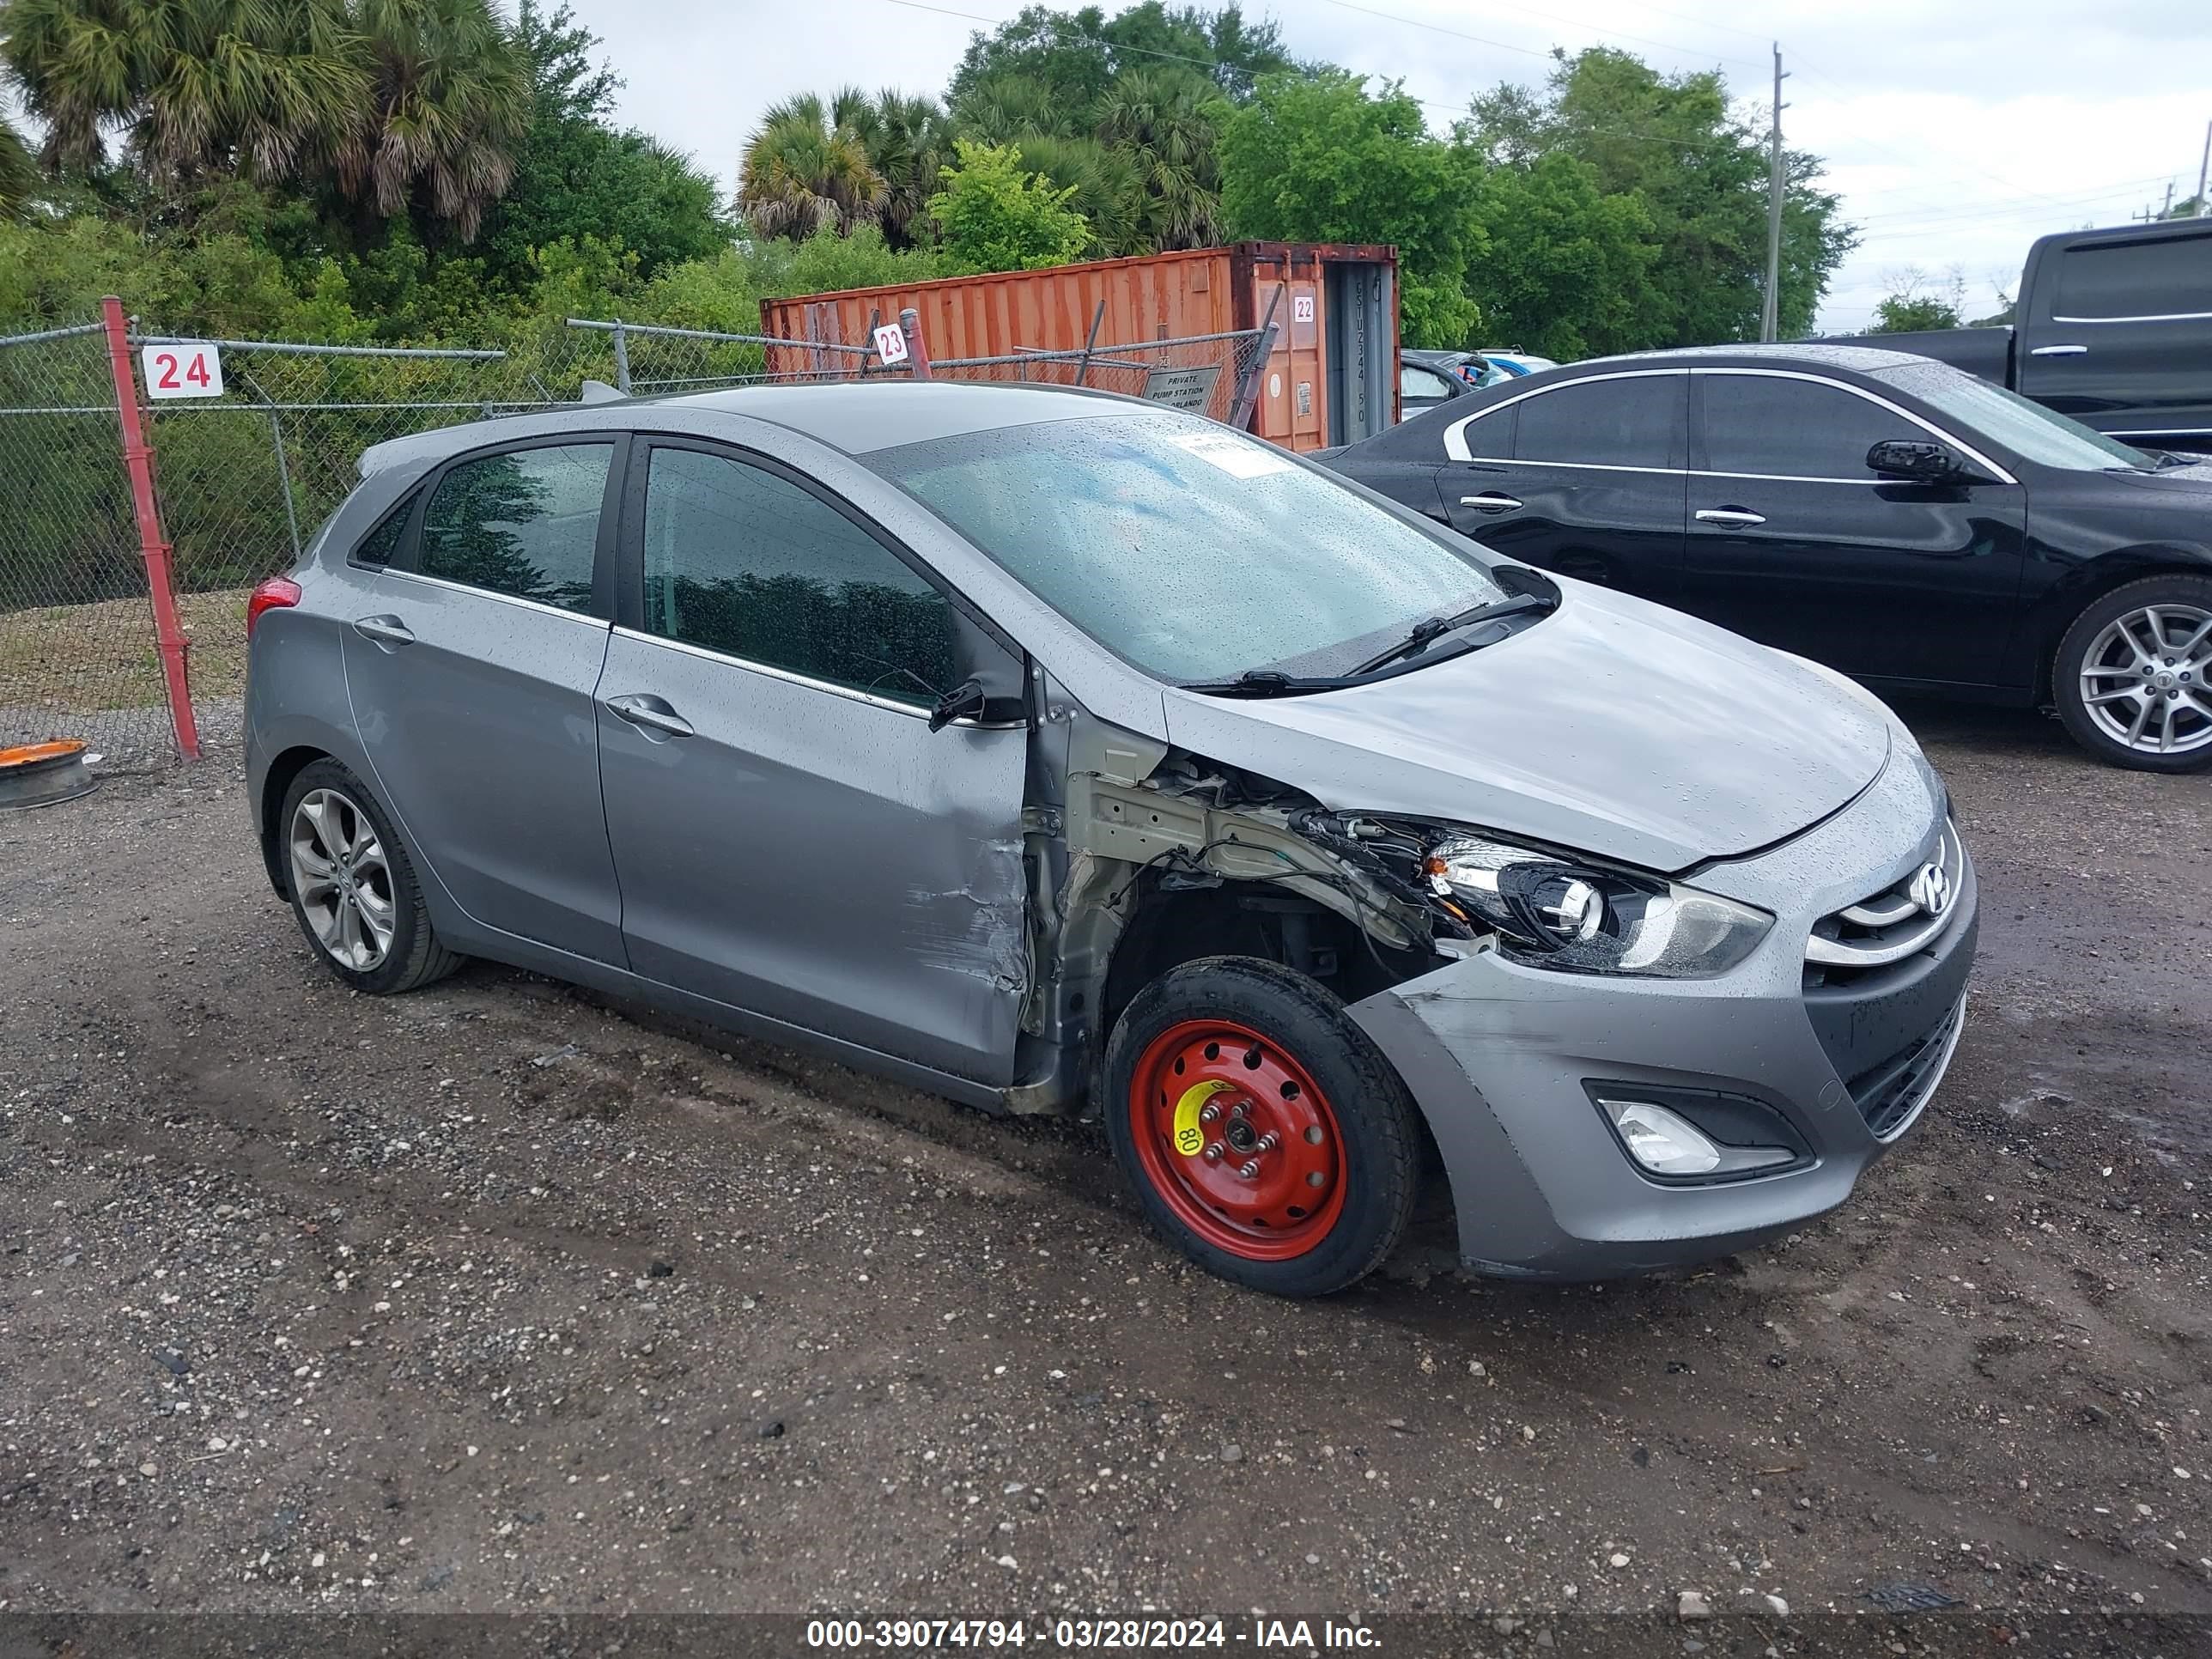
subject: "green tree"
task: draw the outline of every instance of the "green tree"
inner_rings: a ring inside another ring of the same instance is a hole
[[[527,67],[531,88],[530,122],[516,149],[514,182],[488,217],[482,241],[489,267],[505,283],[526,285],[532,249],[585,232],[618,242],[636,254],[643,275],[712,253],[729,242],[732,229],[719,214],[717,185],[687,158],[637,131],[617,131],[610,120],[622,81],[608,66],[592,64],[598,38],[576,22],[566,3],[548,9],[541,0],[521,0],[514,28],[515,43]]]
[[[1067,206],[1072,192],[1024,169],[1019,150],[957,140],[957,164],[943,170],[944,188],[930,200],[929,208],[942,230],[944,258],[949,272],[965,273],[1044,268],[1079,258],[1092,240],[1091,228],[1082,215]]]
[[[0,221],[21,217],[27,210],[39,185],[38,171],[33,154],[17,132],[3,119],[0,119]]]
[[[1561,153],[1592,167],[1601,195],[1641,197],[1658,251],[1629,343],[1640,347],[1707,343],[1753,337],[1757,331],[1765,260],[1769,158],[1764,127],[1730,113],[1725,82],[1717,71],[1662,76],[1630,53],[1601,46],[1557,58],[1555,70],[1540,92],[1508,86],[1474,100],[1468,136],[1494,164],[1528,165],[1542,156]],[[1818,188],[1820,162],[1803,152],[1786,151],[1779,319],[1784,337],[1806,332],[1832,272],[1856,243],[1856,234],[1838,218],[1836,197]]]
[[[1097,135],[1104,145],[1127,156],[1137,172],[1141,193],[1138,209],[1141,240],[1150,252],[1207,246],[1220,240],[1219,128],[1231,106],[1212,83],[1193,70],[1169,65],[1127,70],[1115,78],[1098,106]]]
[[[1943,279],[1932,278],[1917,267],[1890,273],[1888,293],[1877,303],[1869,333],[1886,333],[1948,329],[1961,326],[1965,290],[1963,274],[1954,270]]]
[[[762,236],[805,238],[824,228],[849,232],[856,225],[878,223],[888,191],[884,180],[874,170],[856,126],[867,106],[865,94],[848,88],[826,102],[817,94],[802,93],[770,106],[742,156],[737,204],[739,212]]]
[[[486,210],[504,193],[514,173],[515,151],[528,127],[532,98],[529,65],[512,33],[486,0],[354,0],[354,15],[362,39],[370,89],[367,124],[338,152],[338,173],[343,188],[388,219],[418,200],[466,241],[473,240]]]
[[[1641,343],[1642,296],[1657,255],[1650,215],[1639,194],[1607,195],[1600,191],[1594,169],[1568,155],[1553,154],[1525,164],[1506,164],[1488,170],[1476,194],[1476,216],[1486,235],[1468,266],[1468,285],[1483,311],[1486,332],[1562,362],[1632,349]]]
[[[1400,254],[1402,337],[1409,346],[1455,347],[1463,344],[1479,314],[1464,286],[1465,273],[1486,241],[1474,208],[1483,167],[1469,147],[1428,133],[1418,103],[1394,82],[1370,95],[1364,76],[1333,70],[1310,76],[1274,76],[1261,81],[1252,101],[1229,118],[1221,141],[1222,205],[1226,230],[1232,238],[1395,244]]]
[[[1101,103],[1113,81],[1131,69],[1181,64],[1210,76],[1220,92],[1238,102],[1249,98],[1261,76],[1297,67],[1282,47],[1279,29],[1273,22],[1249,23],[1235,3],[1213,12],[1197,6],[1169,7],[1158,0],[1146,0],[1109,19],[1097,5],[1065,13],[1032,3],[990,33],[975,33],[947,90],[948,104],[962,106],[985,81],[1013,75],[1046,87],[1054,105],[1079,130],[1095,126]]]
[[[942,106],[932,97],[909,95],[888,88],[851,110],[848,118],[866,154],[869,166],[884,185],[879,220],[886,243],[896,249],[914,246],[931,240],[927,204],[936,189],[944,166],[952,159],[951,125]]]
[[[343,0],[303,0],[281,6],[254,0],[154,3],[149,0],[9,0],[0,14],[0,64],[45,134],[40,158],[51,171],[88,173],[103,163],[106,131],[120,131],[129,159],[160,177],[188,179],[237,170],[264,179],[285,179],[326,161],[362,136],[369,86],[361,33]]]

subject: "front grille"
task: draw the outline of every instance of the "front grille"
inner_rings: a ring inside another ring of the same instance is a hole
[[[1848,1087],[1872,1134],[1885,1141],[1902,1133],[1931,1095],[1946,1066],[1962,1027],[1965,1002],[1963,995],[1936,1027],[1902,1052],[1849,1079]]]
[[[1821,919],[1812,930],[1805,948],[1807,988],[1846,983],[1865,972],[1903,962],[1929,947],[1948,927],[1963,896],[1966,856],[1954,824],[1946,818],[1929,857],[1902,881]],[[1929,866],[1939,870],[1946,902],[1931,911],[1914,889]]]

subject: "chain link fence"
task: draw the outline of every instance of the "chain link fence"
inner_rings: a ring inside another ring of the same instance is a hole
[[[177,753],[119,418],[114,351],[126,347],[126,394],[142,411],[151,459],[156,526],[170,545],[171,586],[187,645],[191,708],[206,742],[235,743],[243,710],[246,599],[256,582],[288,568],[356,482],[359,455],[372,445],[425,429],[578,401],[592,381],[634,396],[673,395],[724,387],[910,376],[1092,387],[1122,392],[1241,425],[1271,341],[1272,329],[965,360],[886,363],[872,346],[573,319],[511,349],[422,349],[256,341],[185,341],[145,331],[122,337],[119,307],[112,337],[100,322],[0,338],[0,747],[64,737],[87,739],[113,767],[160,764]],[[220,352],[221,392],[186,398],[149,398],[137,364],[142,349],[213,346]]]
[[[107,341],[100,322],[0,338],[0,748],[58,737],[82,738],[116,764],[142,764],[174,752],[128,477],[121,463],[118,411]]]

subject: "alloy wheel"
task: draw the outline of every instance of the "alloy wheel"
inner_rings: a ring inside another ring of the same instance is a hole
[[[2117,617],[2098,633],[2081,661],[2080,686],[2082,704],[2099,730],[2110,739],[2135,751],[2159,755],[2188,753],[2212,744],[2212,613],[2191,604],[2151,604]]]
[[[391,949],[396,921],[392,872],[382,842],[368,817],[356,803],[338,790],[324,787],[303,794],[295,811],[288,838],[292,886],[316,941],[342,966],[356,972],[372,972],[383,963]]]

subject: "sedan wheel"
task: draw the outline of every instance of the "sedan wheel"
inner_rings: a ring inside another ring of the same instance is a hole
[[[373,973],[389,956],[396,917],[392,873],[380,838],[359,805],[333,788],[318,788],[303,796],[294,811],[289,836],[291,877],[303,916],[315,939],[337,963],[358,973]]]
[[[2061,643],[2053,669],[2053,693],[2061,714],[2077,741],[2107,759],[2136,769],[2185,773],[2212,766],[2212,580],[2192,576],[2146,578],[2109,594],[2081,614]]]

